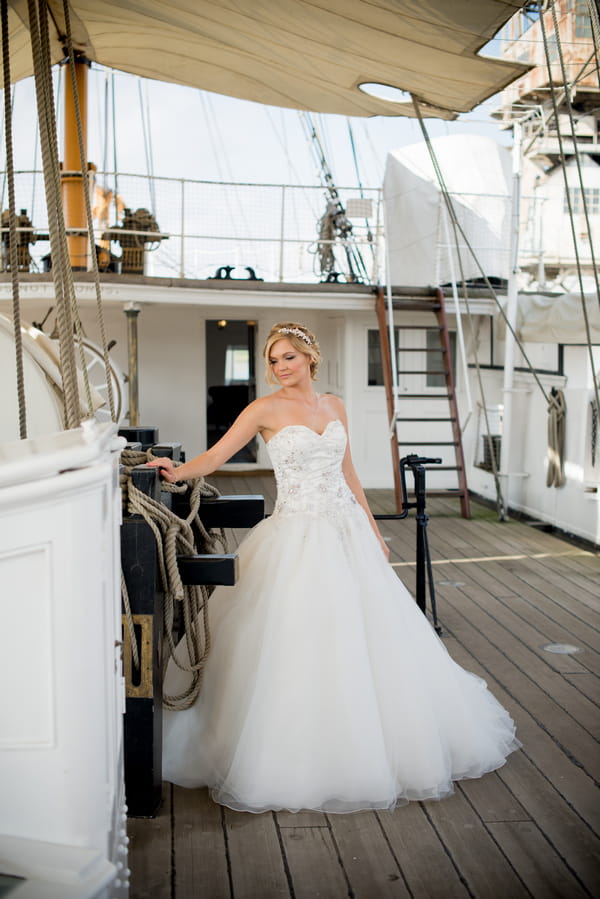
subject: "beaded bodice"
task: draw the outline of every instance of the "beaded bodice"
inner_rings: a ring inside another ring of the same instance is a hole
[[[342,464],[347,442],[346,431],[340,420],[329,421],[322,435],[303,425],[289,425],[277,432],[267,444],[274,469],[278,492],[274,515],[301,514],[318,517],[325,517],[341,521],[350,513],[360,508],[343,475]]]

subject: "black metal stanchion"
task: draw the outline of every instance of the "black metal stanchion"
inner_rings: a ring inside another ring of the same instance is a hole
[[[422,612],[426,615],[427,597],[427,586],[429,586],[430,603],[433,627],[441,636],[442,630],[438,622],[434,583],[427,529],[429,517],[426,513],[426,473],[425,464],[441,464],[442,460],[438,458],[421,457],[415,454],[411,454],[400,459],[400,470],[403,512],[395,514],[378,514],[373,517],[379,520],[392,520],[406,518],[410,509],[416,509],[416,602]],[[415,502],[409,502],[406,484],[406,468],[412,471],[414,483]]]

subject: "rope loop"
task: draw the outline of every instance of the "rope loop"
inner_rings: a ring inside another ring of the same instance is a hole
[[[189,708],[198,696],[202,682],[204,667],[211,644],[208,617],[209,589],[201,585],[183,585],[177,562],[177,554],[211,553],[228,550],[224,530],[207,530],[200,520],[199,509],[203,498],[219,496],[219,492],[201,478],[183,485],[161,484],[163,491],[178,494],[189,493],[190,513],[185,519],[178,516],[164,505],[141,491],[133,484],[131,475],[134,468],[156,458],[150,450],[143,452],[127,449],[121,452],[120,484],[122,491],[124,513],[141,515],[154,533],[157,550],[157,560],[164,597],[163,622],[166,651],[163,656],[167,661],[170,656],[180,669],[191,674],[191,682],[185,690],[175,696],[163,696],[163,705],[168,709],[175,710]],[[190,664],[183,664],[175,655],[175,603],[180,603]],[[125,617],[131,640],[134,664],[139,665],[139,655],[124,578],[122,595]]]

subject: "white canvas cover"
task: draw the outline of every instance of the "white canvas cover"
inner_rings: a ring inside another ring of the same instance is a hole
[[[395,150],[388,155],[384,183],[384,197],[391,283],[415,286],[439,285],[451,281],[453,272],[456,280],[461,280],[461,268],[454,244],[454,234],[448,220],[449,245],[444,220],[446,215],[444,201],[426,144],[422,142]],[[511,168],[510,150],[490,138],[479,135],[454,135],[433,139],[432,144],[460,223],[487,277],[507,277],[509,268]],[[481,277],[481,271],[461,238],[459,245],[462,272],[466,279]]]
[[[587,341],[581,295],[576,293],[566,293],[558,295],[520,293],[518,299],[517,333],[522,341],[527,342],[572,344],[585,344]],[[600,345],[600,308],[596,294],[591,292],[584,295],[592,342]]]
[[[92,61],[146,77],[184,84],[265,104],[355,116],[415,114],[411,103],[389,103],[360,92],[358,84],[374,82],[389,85],[414,94],[423,102],[423,114],[452,118],[456,113],[468,111],[528,70],[529,66],[493,58],[478,57],[477,52],[524,3],[517,0],[310,0],[172,0],[70,0],[74,45]],[[32,73],[26,0],[9,0],[12,77],[15,81]],[[63,59],[64,16],[62,0],[48,0],[54,22],[51,26],[52,62]]]

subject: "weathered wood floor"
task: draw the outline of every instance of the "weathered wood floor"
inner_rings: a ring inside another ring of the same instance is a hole
[[[365,812],[349,815],[236,813],[212,804],[204,790],[188,791],[165,784],[163,808],[156,820],[129,820],[133,899],[268,899],[272,897],[377,899],[384,897],[477,897],[483,899],[569,897],[600,895],[600,809],[596,788],[600,766],[598,692],[600,609],[600,557],[538,529],[518,522],[498,523],[494,513],[476,504],[471,522],[458,518],[456,502],[431,499],[429,533],[444,642],[458,663],[484,677],[515,720],[524,748],[511,756],[504,768],[477,781],[460,782],[453,797],[440,802],[414,803],[391,812]],[[391,546],[391,561],[410,589],[414,589],[414,520],[381,524]],[[270,478],[222,477],[214,480],[222,493],[262,493],[271,505],[275,489]],[[387,491],[369,491],[373,511],[391,511],[391,494]],[[571,644],[579,651],[567,655],[547,652],[548,644]]]

